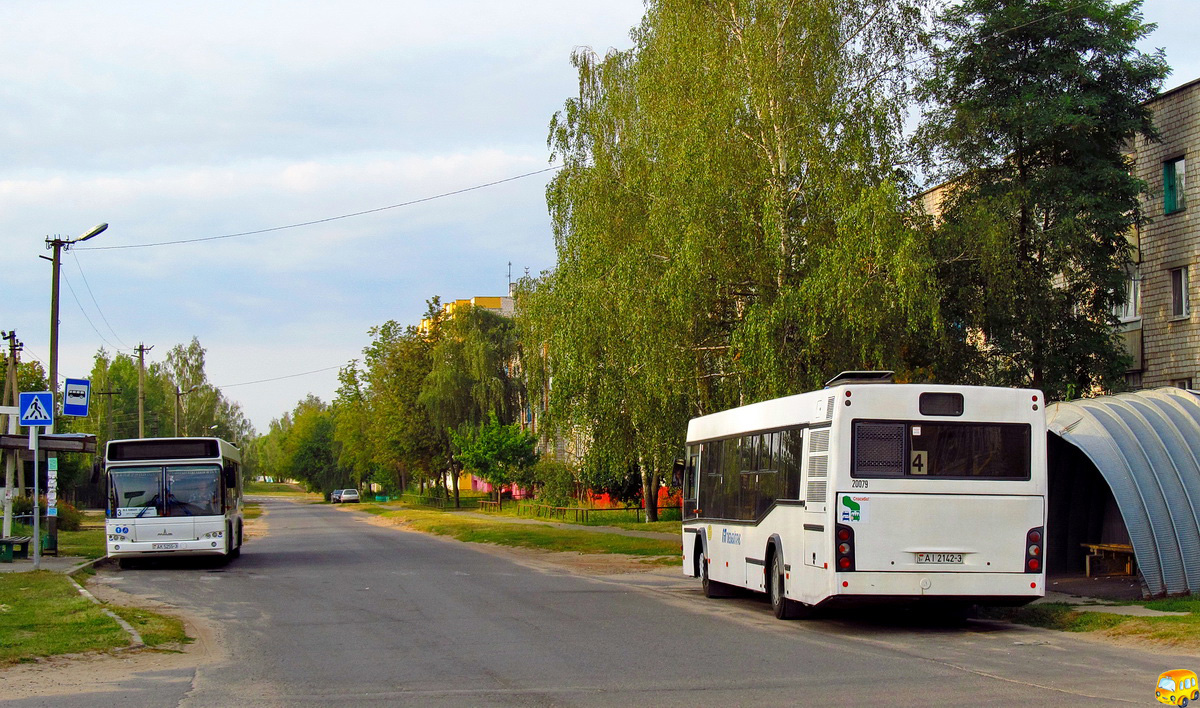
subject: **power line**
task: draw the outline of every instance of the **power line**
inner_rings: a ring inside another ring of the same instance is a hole
[[[133,348],[124,343],[108,321],[96,299],[76,254],[72,250],[72,255],[89,294],[96,308],[98,313],[114,337],[119,342],[123,345],[125,350],[132,351]]]
[[[195,243],[261,234],[331,222],[408,206],[469,192],[560,169],[561,165],[551,167],[507,178],[405,202],[342,215],[293,224],[250,231],[207,237],[141,244],[132,244],[108,246],[81,247],[80,250],[110,250],[140,248]]]
[[[77,296],[68,278],[64,275],[63,279],[66,283],[73,298],[86,320],[100,339],[115,349],[116,347],[103,336],[96,327],[88,314],[87,314]]]
[[[226,384],[219,386],[212,386],[212,388],[219,389],[231,389],[235,386],[247,386],[253,384],[264,384],[270,382],[275,382],[288,378],[294,378],[302,376],[307,376],[311,373],[319,373],[325,371],[331,371],[342,366],[327,366],[324,368],[315,368],[311,371],[306,371],[298,373],[290,373],[285,376],[278,376],[274,378],[270,378],[258,379],[257,382],[242,382],[239,384]]]

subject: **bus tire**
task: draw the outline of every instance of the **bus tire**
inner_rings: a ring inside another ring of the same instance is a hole
[[[130,558],[119,558],[117,561],[119,569],[126,570],[131,569],[135,567],[135,563],[134,559]]]
[[[781,554],[772,550],[769,556],[766,582],[768,595],[775,617],[782,620],[790,619],[793,617],[791,601],[786,598],[785,587],[786,581]]]
[[[707,556],[704,552],[702,547],[698,542],[697,547],[697,557],[702,588],[707,598],[716,598],[729,597],[732,593],[732,589],[726,584],[711,580],[709,576],[709,565]]]

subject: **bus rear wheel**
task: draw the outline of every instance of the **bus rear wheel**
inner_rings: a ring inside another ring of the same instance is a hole
[[[766,581],[768,595],[774,616],[779,619],[783,620],[800,618],[806,614],[806,607],[799,602],[788,599],[785,592],[786,584],[785,569],[781,554],[777,552],[771,552],[769,561]]]
[[[788,601],[785,595],[785,579],[783,573],[783,564],[778,553],[772,553],[768,567],[767,588],[768,595],[774,616],[779,619],[789,619]]]

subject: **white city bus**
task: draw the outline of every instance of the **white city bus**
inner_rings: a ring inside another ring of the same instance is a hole
[[[708,597],[726,594],[733,586],[766,593],[778,618],[803,614],[808,608],[871,601],[935,600],[942,604],[1023,604],[1045,595],[1044,535],[1047,491],[1045,402],[1040,390],[891,383],[891,372],[844,372],[818,391],[743,406],[689,421],[684,487],[683,573],[700,579]]]
[[[239,449],[219,438],[153,438],[109,441],[106,448],[105,471],[108,498],[106,514],[107,556],[118,560],[124,568],[132,558],[159,556],[238,556],[242,544],[243,498]]]

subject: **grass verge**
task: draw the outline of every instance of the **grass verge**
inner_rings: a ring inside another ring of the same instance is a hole
[[[272,483],[251,481],[244,484],[244,494],[308,498],[321,499],[321,494],[311,494],[298,485],[287,483]]]
[[[101,607],[81,595],[66,576],[46,571],[23,573],[7,573],[0,576],[0,664],[31,661],[39,657],[116,648],[129,645],[129,637],[113,619],[102,612]]]
[[[263,514],[263,510],[261,504],[250,502],[244,502],[243,513],[244,519],[255,519],[260,518]]]
[[[147,647],[190,643],[180,619],[139,608],[97,604],[80,594],[74,584],[64,575],[47,571],[32,572],[0,574],[0,665],[29,662],[49,656],[116,649],[130,646],[130,637],[113,618],[102,611],[107,608],[130,623],[141,635]]]
[[[183,622],[177,618],[134,607],[109,605],[108,608],[121,617],[137,630],[147,647],[157,647],[167,644],[183,644],[190,643],[194,640],[186,634]]]
[[[1125,603],[1131,605],[1140,605],[1152,610],[1189,613],[1185,615],[1146,617],[1122,615],[1088,611],[1087,606],[1071,605],[1063,603],[1042,603],[1014,609],[997,610],[993,616],[1028,625],[1070,632],[1095,632],[1108,637],[1149,641],[1157,644],[1189,649],[1200,649],[1200,598],[1187,597],[1141,602]]]
[[[411,509],[389,505],[367,504],[361,506],[363,512],[397,520],[416,530],[451,537],[461,541],[479,543],[490,543],[507,546],[589,554],[613,553],[651,558],[668,558],[662,562],[677,563],[680,552],[678,540],[670,539],[652,539],[624,536],[616,534],[561,528],[547,525],[518,523],[465,517],[449,513]]]

